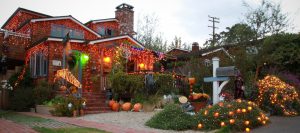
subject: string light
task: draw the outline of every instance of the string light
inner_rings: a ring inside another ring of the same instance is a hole
[[[203,126],[200,122],[198,125],[199,130],[200,129],[204,127]]]
[[[298,94],[293,86],[291,86],[282,81],[277,77],[276,76],[268,75],[263,79],[258,81],[259,93],[258,100],[258,104],[261,106],[265,106],[263,105],[262,105],[264,100],[269,100],[271,104],[275,104],[272,106],[278,106],[282,110],[284,115],[297,115],[298,113],[292,109],[286,107],[286,103],[290,103],[295,101],[298,102],[299,102]],[[275,90],[268,96],[270,97],[264,97],[264,94],[271,90]]]

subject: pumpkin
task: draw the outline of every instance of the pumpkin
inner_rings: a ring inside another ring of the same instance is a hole
[[[127,111],[129,111],[131,108],[131,103],[129,102],[127,102],[122,105],[122,110]]]
[[[136,103],[133,108],[133,109],[135,112],[139,112],[142,108],[142,104],[138,103]]]
[[[120,104],[116,102],[114,103],[113,103],[112,107],[111,107],[113,111],[119,111]]]
[[[112,107],[113,104],[117,102],[113,100],[110,100],[109,103],[109,107]]]

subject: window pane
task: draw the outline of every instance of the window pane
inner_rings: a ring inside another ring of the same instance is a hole
[[[36,56],[36,76],[40,76],[40,57],[38,53]]]

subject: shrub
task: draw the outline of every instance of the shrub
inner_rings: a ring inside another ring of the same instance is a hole
[[[46,101],[50,100],[52,96],[53,92],[51,87],[47,82],[43,81],[39,83],[34,89],[34,93],[35,103],[37,104],[41,104],[45,102]]]
[[[163,111],[160,112],[155,115],[149,120],[146,122],[146,126],[148,126],[154,128],[169,130],[182,130],[191,129],[195,128],[197,124],[193,116],[186,114],[178,105],[172,104],[170,104],[166,106]]]
[[[259,93],[258,102],[261,108],[266,111],[270,111],[271,114],[275,115],[279,115],[292,116],[297,115],[300,113],[299,109],[300,110],[299,106],[300,102],[298,96],[298,94],[293,86],[291,86],[282,81],[278,78],[274,76],[270,75],[271,76],[267,76],[262,80],[258,81]]]
[[[253,128],[266,124],[268,121],[269,123],[268,119],[261,109],[259,109],[257,105],[252,102],[248,102],[238,99],[237,101],[227,102],[220,102],[220,103],[213,106],[209,106],[199,111],[199,112],[196,116],[196,117],[198,124],[198,128],[209,130],[218,129],[227,126],[232,130],[239,131],[243,131],[247,128]]]
[[[10,104],[9,108],[16,111],[29,111],[30,108],[34,106],[34,99],[33,92],[33,88],[28,87],[24,88],[22,88],[18,87],[18,88],[13,90],[10,96]]]
[[[54,110],[50,111],[52,115],[57,116],[72,116],[72,110],[69,110],[68,105],[71,101],[71,98],[68,98],[60,96],[57,96],[51,100],[52,102],[52,104],[54,108]]]

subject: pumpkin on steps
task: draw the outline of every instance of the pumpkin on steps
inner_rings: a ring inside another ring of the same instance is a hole
[[[120,104],[116,102],[114,103],[113,103],[112,107],[111,107],[113,111],[119,111]]]
[[[109,103],[109,107],[112,107],[113,104],[117,102],[113,100],[110,100]]]
[[[142,104],[138,103],[136,103],[133,108],[133,109],[135,112],[139,112],[142,108]]]
[[[131,108],[131,103],[129,102],[127,102],[122,105],[122,110],[125,111],[129,111]]]

